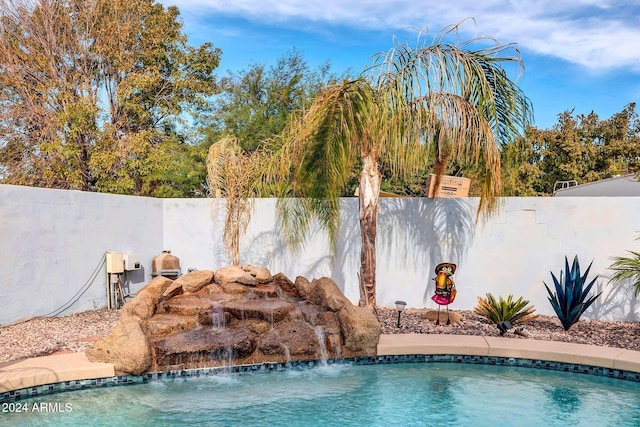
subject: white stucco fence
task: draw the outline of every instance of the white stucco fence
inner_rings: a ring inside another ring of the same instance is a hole
[[[496,296],[522,296],[533,304],[539,313],[553,314],[543,283],[551,284],[550,270],[558,275],[563,267],[565,254],[570,260],[577,254],[583,271],[593,259],[590,278],[599,275],[596,288],[605,292],[583,317],[613,320],[636,320],[640,314],[636,299],[622,286],[607,285],[611,258],[640,248],[640,197],[566,197],[562,198],[505,198],[499,213],[485,223],[476,223],[475,213],[478,201],[474,198],[450,199],[396,198],[382,199],[378,225],[377,264],[378,301],[379,305],[392,305],[397,300],[405,300],[410,307],[437,307],[430,299],[433,289],[434,266],[441,262],[453,262],[459,266],[454,278],[459,294],[451,309],[473,309],[477,297],[489,292]],[[64,315],[106,305],[106,272],[103,262],[106,250],[140,254],[143,269],[127,274],[127,281],[134,292],[151,279],[151,262],[165,248],[179,257],[183,273],[190,268],[214,270],[229,263],[221,242],[221,221],[211,219],[212,201],[207,199],[161,199],[0,185],[0,325],[28,317],[53,313]],[[282,272],[293,280],[298,274],[311,279],[323,276],[332,277],[355,304],[358,300],[357,274],[359,266],[360,235],[357,218],[357,198],[345,198],[343,202],[342,225],[336,254],[330,256],[328,239],[320,233],[313,234],[300,252],[293,253],[284,246],[276,225],[276,199],[256,199],[251,224],[241,243],[241,262],[268,267],[273,273]]]

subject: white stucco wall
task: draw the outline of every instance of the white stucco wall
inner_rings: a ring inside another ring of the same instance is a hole
[[[607,285],[612,256],[626,255],[626,249],[637,249],[639,243],[635,239],[640,233],[640,198],[600,198],[505,198],[499,213],[485,222],[476,222],[477,199],[382,199],[378,226],[377,263],[378,304],[392,306],[397,299],[404,300],[412,307],[437,307],[430,299],[433,289],[434,267],[441,262],[455,262],[459,267],[454,277],[459,292],[452,309],[472,309],[476,304],[476,298],[490,292],[497,297],[512,294],[529,300],[540,314],[553,314],[543,282],[552,286],[551,270],[559,277],[566,255],[571,263],[576,254],[584,271],[593,260],[590,278],[600,275],[594,287],[605,292],[583,317],[634,321],[640,315],[634,296],[619,286]],[[293,280],[299,274],[309,279],[325,276],[332,277],[351,300],[357,304],[360,237],[357,216],[357,199],[343,199],[342,229],[335,256],[331,258],[327,238],[321,234],[312,235],[302,253],[293,254],[286,249],[275,226],[275,200],[256,200],[251,225],[241,243],[241,262],[267,266],[273,273],[282,272]],[[176,199],[164,202],[164,245],[180,257],[184,272],[188,267],[216,269],[229,263],[221,242],[221,223],[212,224],[210,213],[210,202],[206,200]]]
[[[216,269],[231,264],[231,259],[225,251],[222,241],[224,202],[218,206],[214,200],[202,199],[164,199],[164,226],[163,233],[165,249],[170,250],[180,258],[181,267],[184,273],[190,268],[203,269]],[[310,237],[309,245],[295,254],[286,248],[276,228],[276,199],[259,199],[254,201],[252,218],[246,233],[242,239],[240,247],[240,259],[241,263],[269,267],[273,273],[282,272],[292,279],[299,275],[311,278],[331,275],[328,239],[320,233]],[[344,204],[351,205],[347,199]]]
[[[50,313],[77,299],[76,293],[89,282],[88,289],[63,315],[106,305],[106,271],[103,262],[106,250],[141,254],[144,270],[127,275],[134,292],[150,279],[151,259],[162,249],[162,203],[160,199],[5,185],[0,186],[0,325],[23,318]]]
[[[590,277],[600,276],[596,288],[606,291],[583,317],[622,320],[637,320],[640,312],[633,294],[607,284],[612,256],[626,255],[626,249],[638,250],[640,230],[640,197],[590,198],[506,198],[498,215],[476,225],[477,199],[382,199],[378,228],[377,253],[378,304],[391,305],[400,298],[413,307],[437,307],[430,299],[433,289],[434,266],[441,262],[454,262],[459,266],[454,278],[459,292],[451,309],[473,309],[477,297],[489,292],[495,296],[522,296],[533,304],[539,313],[553,314],[543,282],[551,283],[550,270],[558,275],[563,267],[565,254],[571,261],[576,254],[584,271],[593,259]],[[30,316],[46,314],[63,305],[85,284],[108,250],[139,253],[145,270],[131,281],[134,292],[150,279],[152,258],[165,249],[179,257],[184,274],[190,268],[214,270],[230,263],[222,245],[222,225],[220,217],[212,221],[212,201],[205,199],[157,199],[0,185],[0,267],[3,273],[0,280],[0,324]],[[357,304],[360,238],[356,198],[343,199],[342,226],[335,256],[331,256],[327,237],[318,232],[309,238],[303,250],[293,253],[286,248],[276,226],[276,200],[256,199],[250,226],[241,243],[241,262],[268,267],[273,273],[282,272],[293,280],[298,274],[311,279],[324,276],[332,277],[353,302]],[[105,271],[104,266],[83,297],[63,314],[104,306],[106,302]]]

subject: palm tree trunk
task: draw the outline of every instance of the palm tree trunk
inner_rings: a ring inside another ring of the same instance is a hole
[[[377,161],[370,153],[363,157],[363,168],[360,179],[359,190],[359,218],[362,242],[361,251],[361,262],[359,278],[360,292],[359,306],[376,306],[376,248],[375,244],[377,229],[377,218],[379,210],[379,199],[381,178]]]

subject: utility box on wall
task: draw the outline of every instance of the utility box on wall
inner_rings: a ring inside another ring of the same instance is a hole
[[[124,255],[123,253],[124,269],[126,271],[130,271],[140,269],[141,267],[140,255],[138,254],[126,253]]]
[[[108,251],[106,254],[106,269],[107,273],[118,274],[124,272],[124,266],[123,253],[121,252]]]

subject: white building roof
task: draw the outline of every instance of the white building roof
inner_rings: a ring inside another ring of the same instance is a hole
[[[632,174],[627,174],[607,179],[569,187],[557,190],[553,196],[607,196],[611,197],[640,196],[640,183],[636,175]]]

